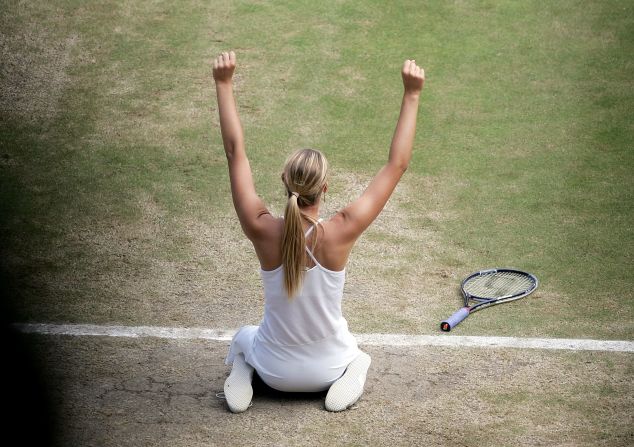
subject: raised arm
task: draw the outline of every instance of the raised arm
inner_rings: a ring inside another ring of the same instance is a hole
[[[243,133],[234,98],[232,77],[236,66],[236,54],[232,51],[222,53],[213,61],[213,75],[216,86],[221,131],[225,152],[228,162],[232,196],[234,205],[243,230],[248,237],[252,240],[260,235],[264,227],[263,217],[270,217],[265,205],[258,196],[255,189],[249,162],[246,154]]]
[[[362,195],[343,210],[340,214],[342,233],[342,237],[352,243],[356,240],[381,212],[409,164],[411,158],[417,118],[419,99],[424,83],[424,70],[415,64],[414,60],[405,60],[402,70],[402,75],[404,90],[400,113],[390,148],[387,162],[376,175]]]

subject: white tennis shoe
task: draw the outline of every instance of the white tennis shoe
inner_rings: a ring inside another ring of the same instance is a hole
[[[252,381],[254,368],[246,363],[243,354],[239,354],[234,357],[233,366],[231,372],[224,384],[224,394],[228,405],[231,412],[235,413],[239,413],[243,412],[249,408],[253,394]]]
[[[332,384],[327,394],[325,402],[325,406],[328,411],[337,412],[345,410],[355,404],[359,399],[363,393],[367,372],[371,362],[371,357],[362,351],[350,364],[342,376]]]

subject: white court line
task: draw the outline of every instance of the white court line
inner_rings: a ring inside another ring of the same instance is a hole
[[[489,348],[494,347],[529,349],[591,351],[634,352],[634,342],[630,341],[606,340],[499,337],[438,335],[375,334],[374,334],[354,334],[359,344],[377,346],[435,346],[460,348],[471,347]],[[236,331],[232,329],[178,328],[173,327],[129,326],[108,326],[77,324],[60,325],[54,324],[14,324],[16,328],[23,332],[50,335],[129,337],[150,337],[174,339],[200,339],[218,341],[230,341]]]

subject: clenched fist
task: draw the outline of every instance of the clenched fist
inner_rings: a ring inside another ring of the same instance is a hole
[[[236,65],[236,57],[235,52],[231,51],[229,52],[224,52],[217,56],[213,63],[213,76],[216,82],[217,83],[226,82],[230,82],[232,78]]]
[[[425,78],[425,74],[424,69],[415,64],[415,60],[405,60],[402,70],[402,75],[405,92],[418,93],[422,90],[424,84]]]

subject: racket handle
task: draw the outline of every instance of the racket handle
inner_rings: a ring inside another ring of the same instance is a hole
[[[449,331],[457,325],[462,321],[469,315],[470,311],[470,307],[463,307],[448,318],[441,322],[441,330],[447,332]]]

